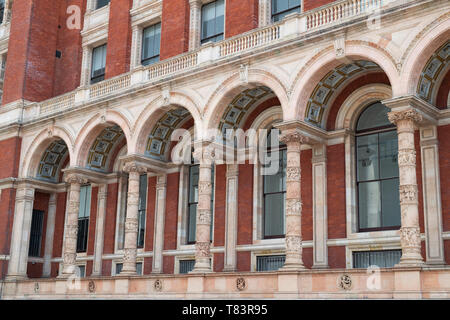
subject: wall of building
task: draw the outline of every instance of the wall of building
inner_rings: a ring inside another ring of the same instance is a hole
[[[189,45],[189,32],[190,8],[188,0],[173,0],[169,1],[163,1],[161,35],[160,59],[163,60],[188,51]]]
[[[251,30],[258,27],[258,4],[259,0],[227,0],[225,6],[226,10],[225,17],[225,38],[229,38],[234,36]]]

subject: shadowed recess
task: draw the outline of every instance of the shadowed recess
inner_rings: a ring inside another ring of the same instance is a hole
[[[182,123],[183,123],[191,118],[190,112],[186,109],[182,107],[178,107],[178,108],[167,111],[159,120],[153,128],[151,132],[148,137],[145,154],[149,157],[155,159],[159,160],[166,161],[167,158],[166,153],[170,148],[171,136],[174,130],[180,128]]]
[[[445,75],[445,73],[448,69],[449,65],[450,39],[449,41],[437,50],[428,61],[424,69],[421,74],[418,85],[417,90],[417,94],[423,99],[431,103],[433,102],[432,100],[435,95],[435,91],[439,89],[437,82],[439,82],[441,75]]]
[[[37,178],[41,180],[45,180],[53,182],[57,182],[61,168],[65,160],[68,155],[68,149],[66,143],[62,139],[52,142],[50,145],[45,151],[43,156],[39,164]]]
[[[104,172],[108,171],[110,161],[112,160],[111,156],[114,152],[115,148],[119,145],[122,139],[125,139],[124,133],[120,127],[116,125],[111,127],[105,128],[96,139],[89,151],[88,159],[87,164],[87,168],[92,170]]]
[[[317,85],[307,103],[305,120],[310,123],[320,127],[322,124],[323,114],[327,108],[331,107],[331,99],[334,93],[338,91],[348,80],[358,75],[370,70],[370,71],[374,70],[381,69],[377,64],[369,61],[359,60],[350,64],[340,65],[326,75]]]

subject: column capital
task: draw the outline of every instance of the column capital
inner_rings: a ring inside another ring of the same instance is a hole
[[[414,109],[410,108],[412,109],[408,109],[399,111],[392,111],[388,113],[388,117],[390,122],[396,125],[397,125],[399,121],[410,121],[417,124],[421,123],[423,121],[423,117],[419,112]]]
[[[212,164],[214,161],[216,154],[211,142],[209,141],[203,141],[195,143],[194,144],[194,149],[193,156],[196,161],[200,162],[200,164]]]
[[[189,5],[192,6],[201,6],[202,4],[202,0],[189,0]]]
[[[280,136],[280,140],[281,142],[286,144],[293,143],[306,144],[310,142],[310,139],[306,136],[298,129],[285,129],[287,130],[283,130]]]
[[[122,170],[127,173],[133,173],[131,172],[140,173],[145,173],[147,172],[147,168],[141,165],[136,162],[132,161],[125,163]]]
[[[64,179],[66,183],[71,184],[78,184],[80,185],[88,183],[88,179],[85,177],[79,174],[74,173],[70,173]]]

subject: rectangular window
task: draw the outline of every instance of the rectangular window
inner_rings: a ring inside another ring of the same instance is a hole
[[[0,0],[0,24],[3,23],[3,19],[5,7],[5,0]]]
[[[138,262],[137,264],[136,262],[136,272],[138,275],[142,275],[143,273],[143,266],[142,262]],[[117,263],[116,266],[115,275],[119,275],[122,271],[123,267],[123,263]]]
[[[142,56],[141,61],[143,65],[149,65],[155,63],[159,61],[160,51],[161,24],[159,23],[148,27],[143,30],[142,51]]]
[[[179,273],[182,274],[186,274],[193,270],[194,269],[195,261],[196,260],[180,260],[179,263]]]
[[[78,224],[77,247],[77,253],[86,252],[87,248],[88,235],[89,229],[90,208],[91,198],[91,185],[81,186],[80,193],[80,203],[78,219]]]
[[[187,244],[194,244],[196,240],[196,217],[198,201],[198,190],[199,174],[200,166],[196,164],[189,166],[189,183],[188,206],[188,229]],[[214,166],[212,166],[211,178],[212,182],[211,207],[211,216],[213,216],[214,210],[213,206],[214,200]],[[210,237],[212,240],[213,224],[213,219],[211,219],[211,233]]]
[[[110,2],[110,0],[96,0],[96,5],[95,9],[98,9],[108,5]]]
[[[44,212],[39,210],[33,210],[31,225],[30,237],[29,254],[30,257],[40,257],[41,252],[41,248],[43,228],[44,216]]]
[[[80,277],[80,278],[84,278],[86,275],[86,269],[85,265],[81,265],[77,266],[78,268],[78,272],[77,272]]]
[[[93,84],[104,80],[105,77],[106,59],[107,44],[100,46],[93,49],[92,54],[92,63],[91,80],[91,84]]]
[[[301,12],[301,0],[272,0],[272,20],[275,22],[282,20],[285,16],[294,12]]]
[[[138,219],[138,231],[137,248],[144,248],[145,236],[146,211],[147,197],[147,175],[145,174],[140,176],[139,191],[139,196]]]
[[[279,269],[284,266],[285,260],[285,255],[274,255],[272,256],[258,256],[257,259],[257,271],[274,271]]]
[[[391,268],[400,262],[401,254],[402,254],[401,250],[386,250],[382,251],[369,251],[353,252],[353,264],[354,268],[367,268],[370,266],[376,266],[382,268]]]
[[[201,43],[212,42],[216,42],[224,39],[224,0],[218,0],[202,6],[201,21]]]
[[[263,182],[264,219],[264,238],[280,238],[284,237],[285,231],[285,213],[286,185],[286,174],[287,156],[286,149],[282,149],[274,152],[279,152],[279,169],[277,174],[273,175],[268,174],[264,175]],[[268,152],[268,156],[271,157],[272,152]]]

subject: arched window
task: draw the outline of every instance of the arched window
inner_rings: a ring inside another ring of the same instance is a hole
[[[356,150],[357,180],[359,232],[398,229],[401,223],[400,216],[399,186],[398,151],[398,138],[395,126],[390,123],[387,115],[389,108],[378,102],[369,106],[363,111],[358,120],[356,130]]]
[[[286,170],[287,160],[286,145],[278,143],[279,131],[275,129],[271,129],[267,137],[267,151],[266,156],[267,158],[264,165],[264,169],[268,169],[268,167],[273,167],[273,161],[278,161],[278,165],[275,171],[271,170],[265,170],[263,180],[263,218],[263,235],[265,239],[276,238],[280,238],[284,237],[285,231],[285,212],[286,186]],[[274,140],[278,142],[273,144]]]

